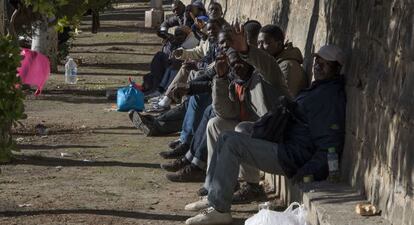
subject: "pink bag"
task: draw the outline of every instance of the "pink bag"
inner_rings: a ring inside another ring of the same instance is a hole
[[[17,71],[19,76],[20,76],[23,83],[28,85],[37,87],[35,94],[36,96],[40,94],[50,74],[50,63],[48,57],[38,52],[29,49],[23,48],[21,54],[24,57],[21,62],[21,67]]]

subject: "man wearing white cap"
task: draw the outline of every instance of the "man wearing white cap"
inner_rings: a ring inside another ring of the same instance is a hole
[[[327,158],[327,150],[333,148],[340,153],[344,143],[345,115],[345,107],[346,103],[343,76],[339,74],[344,63],[344,57],[342,51],[334,45],[325,45],[315,54],[314,73],[315,80],[309,88],[301,91],[295,99],[296,105],[294,112],[297,119],[290,119],[284,132],[284,140],[278,143],[252,138],[248,135],[235,132],[226,132],[221,135],[217,144],[216,154],[212,156],[216,161],[215,165],[210,165],[208,173],[211,178],[208,198],[187,205],[185,210],[197,210],[206,209],[205,211],[187,220],[186,224],[232,224],[231,205],[234,189],[238,177],[240,164],[244,163],[269,173],[282,175],[299,182],[306,176],[311,175],[316,180],[325,180],[329,174]],[[264,57],[270,57],[265,52],[247,44],[244,38],[238,35],[244,31],[241,29],[234,34],[234,42],[231,47],[243,54],[246,61],[257,68],[270,65],[260,65]],[[275,76],[282,76],[277,71],[275,66]]]

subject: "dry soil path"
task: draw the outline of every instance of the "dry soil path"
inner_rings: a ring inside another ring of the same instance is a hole
[[[79,83],[73,87],[64,84],[62,66],[59,73],[52,75],[42,96],[36,98],[28,96],[26,103],[27,120],[22,121],[24,127],[17,128],[15,137],[22,150],[12,164],[1,165],[0,184],[0,224],[8,225],[97,224],[184,224],[185,219],[192,214],[183,211],[184,204],[198,199],[195,192],[202,184],[196,183],[181,184],[168,182],[164,177],[166,172],[158,167],[162,160],[157,153],[165,149],[167,143],[177,137],[147,138],[132,126],[125,113],[110,111],[114,103],[106,100],[104,94],[107,89],[126,85],[128,76],[132,75],[138,80],[147,72],[152,55],[160,49],[160,40],[153,31],[143,28],[144,11],[148,9],[148,1],[126,1],[114,5],[114,9],[102,14],[102,27],[97,35],[90,33],[90,18],[86,17],[81,26],[82,32],[77,36],[70,54],[76,58],[81,59],[82,63],[79,67]],[[236,220],[235,224],[243,224],[245,218],[252,214],[257,207],[256,203],[234,208]],[[34,127],[41,122],[49,129],[47,135],[36,135]]]

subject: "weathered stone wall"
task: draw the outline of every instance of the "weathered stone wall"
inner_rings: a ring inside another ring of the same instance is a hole
[[[348,57],[346,66],[348,103],[347,110],[346,144],[342,161],[343,178],[352,185],[364,191],[368,198],[382,209],[385,216],[396,224],[414,224],[414,204],[413,200],[414,190],[414,43],[414,0],[265,0],[258,1],[246,0],[219,0],[226,10],[226,17],[230,22],[236,18],[243,20],[249,18],[258,20],[264,24],[271,23],[279,24],[286,32],[287,38],[302,50],[306,60],[305,66],[309,72],[312,62],[311,53],[325,43],[333,43],[343,47]]]

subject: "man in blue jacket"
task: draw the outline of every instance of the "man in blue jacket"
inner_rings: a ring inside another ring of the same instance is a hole
[[[213,159],[215,163],[210,165],[209,172],[210,182],[208,197],[196,202],[187,205],[185,209],[190,210],[206,208],[206,211],[187,220],[185,224],[229,224],[233,221],[230,212],[234,188],[237,182],[240,164],[244,163],[253,166],[270,173],[284,175],[291,179],[298,180],[307,175],[313,175],[316,180],[323,180],[328,176],[327,153],[328,148],[334,148],[339,152],[343,149],[345,124],[345,107],[346,103],[343,76],[339,74],[344,63],[343,53],[338,47],[331,45],[323,46],[315,55],[314,74],[315,79],[310,88],[304,90],[296,97],[297,113],[305,123],[291,120],[288,122],[283,143],[275,143],[253,138],[245,134],[234,132],[225,132],[220,136]],[[265,68],[261,64],[263,57],[268,57],[266,53],[252,46],[248,46],[242,34],[244,29],[234,30],[232,47],[241,53],[246,61],[257,68]]]

